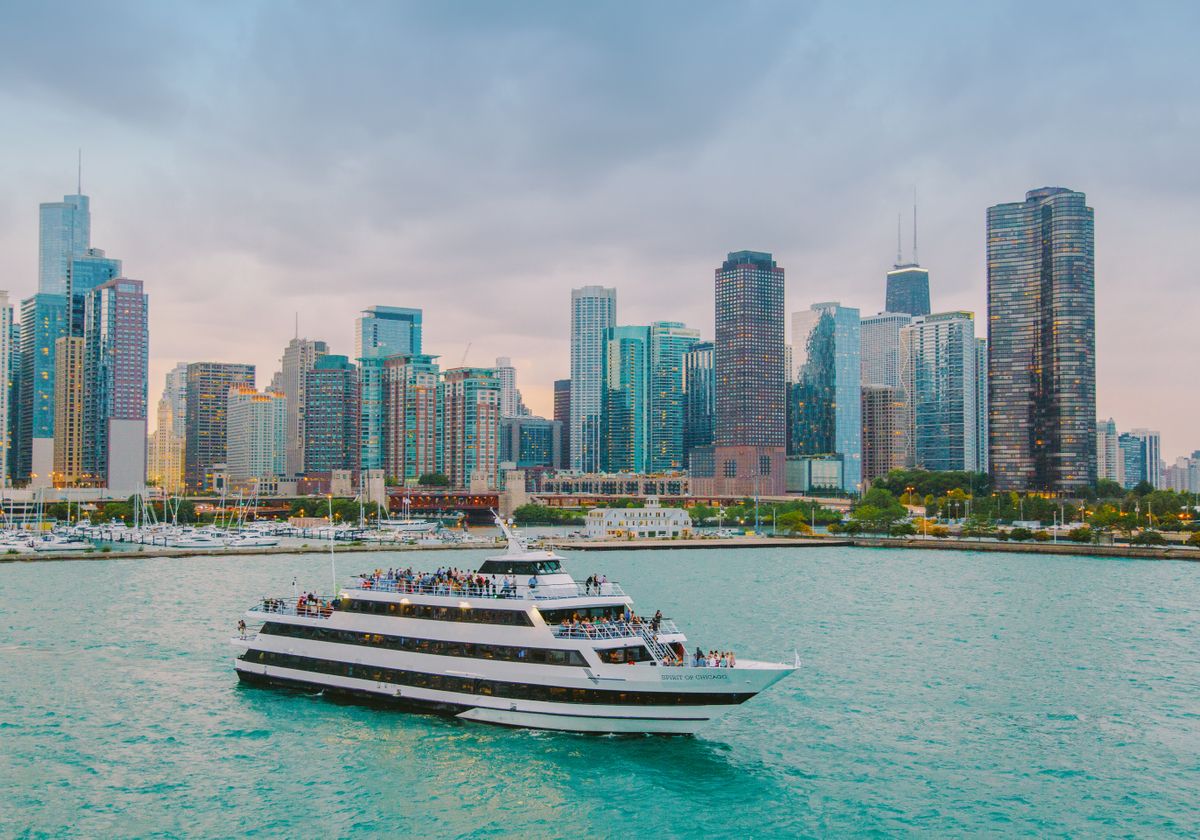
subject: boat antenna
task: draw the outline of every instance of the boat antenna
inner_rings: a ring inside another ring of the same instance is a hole
[[[333,589],[331,597],[337,597],[337,577],[334,541],[332,497],[332,493],[328,494],[329,518],[329,538],[330,552],[331,570],[333,585]]]

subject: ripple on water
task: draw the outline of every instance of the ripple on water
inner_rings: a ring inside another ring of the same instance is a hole
[[[703,647],[733,647],[743,655],[789,660],[796,648],[806,663],[798,674],[695,738],[599,738],[483,727],[441,718],[335,705],[318,696],[241,688],[233,675],[227,637],[245,606],[266,592],[321,588],[328,577],[328,557],[285,557],[25,563],[3,568],[7,641],[0,649],[0,836],[553,836],[782,837],[848,835],[1198,835],[1200,654],[1190,640],[1200,607],[1200,583],[1188,564],[828,548],[814,550],[611,552],[569,563],[581,577],[597,569],[623,581],[643,609],[661,607]],[[51,627],[38,599],[49,588],[60,601]]]

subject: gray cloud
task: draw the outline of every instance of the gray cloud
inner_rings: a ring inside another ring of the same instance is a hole
[[[265,381],[299,311],[303,330],[348,352],[354,312],[375,302],[425,307],[429,348],[456,364],[471,341],[470,362],[511,355],[536,406],[548,411],[550,379],[565,374],[568,289],[585,282],[617,285],[621,320],[680,319],[712,332],[712,270],[728,249],[772,249],[787,270],[790,307],[834,297],[872,312],[882,304],[882,276],[894,254],[895,214],[921,191],[921,258],[933,271],[935,306],[982,310],[984,208],[1047,182],[1086,190],[1097,210],[1101,409],[1124,425],[1161,425],[1168,453],[1200,446],[1193,423],[1198,397],[1179,395],[1184,410],[1153,409],[1177,383],[1127,350],[1136,337],[1153,333],[1174,357],[1197,354],[1187,322],[1167,315],[1195,284],[1187,246],[1197,221],[1195,65],[1190,56],[1198,11],[1183,5],[1027,4],[893,6],[889,4],[372,4],[205,4],[9,4],[0,13],[0,152],[0,255],[14,296],[30,294],[35,276],[36,204],[71,189],[74,148],[85,146],[97,239],[153,291],[152,348],[156,378],[177,359],[222,358],[255,361]]]

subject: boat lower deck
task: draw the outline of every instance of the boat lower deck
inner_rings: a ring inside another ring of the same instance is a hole
[[[721,717],[739,703],[749,699],[754,694],[742,694],[706,705],[684,705],[673,702],[656,705],[643,704],[624,706],[589,703],[517,700],[495,695],[477,695],[438,688],[416,687],[332,674],[318,673],[237,660],[235,666],[240,680],[251,685],[278,687],[321,693],[331,699],[375,706],[455,716],[465,720],[511,726],[590,733],[692,734],[705,724]],[[698,695],[696,699],[715,699],[710,695]]]

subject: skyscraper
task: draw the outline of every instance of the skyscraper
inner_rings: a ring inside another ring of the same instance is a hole
[[[115,278],[97,287],[87,294],[84,321],[84,471],[115,495],[124,496],[140,491],[146,480],[149,335],[148,324],[148,298],[139,279]]]
[[[499,453],[500,388],[493,369],[455,368],[445,372],[442,384],[443,427],[442,448],[445,472],[453,487],[474,490],[496,489],[497,485]]]
[[[213,489],[213,466],[227,463],[227,414],[229,389],[234,386],[254,387],[255,365],[209,362],[194,362],[187,366],[187,390],[185,452],[185,482],[189,493]]]
[[[412,485],[423,475],[441,473],[443,469],[442,438],[442,392],[437,356],[408,354],[389,357],[384,363],[384,400],[385,474],[401,484]]]
[[[422,350],[422,310],[418,309],[376,305],[362,311],[361,316],[356,322],[355,349],[359,359],[371,357],[380,358],[397,354],[420,354]]]
[[[886,288],[886,311],[892,313],[900,313],[917,316],[930,314],[929,271],[914,263],[897,265],[887,273]]]
[[[11,400],[13,387],[13,340],[15,332],[13,321],[13,309],[10,303],[7,291],[0,291],[0,374],[3,378],[0,382],[0,491],[9,486],[9,472],[11,463],[12,419],[11,413],[12,404]]]
[[[975,471],[980,465],[977,440],[979,417],[977,394],[979,379],[976,366],[978,355],[973,313],[959,311],[918,317],[901,331],[901,355],[902,381],[906,396],[910,445],[910,462],[918,468],[933,471]]]
[[[304,425],[306,373],[314,367],[317,360],[329,352],[326,342],[296,336],[285,346],[276,387],[287,399],[285,476],[293,476],[305,470],[304,446],[305,438]]]
[[[977,462],[974,468],[975,472],[988,473],[990,461],[989,451],[988,350],[986,338],[976,337],[976,406],[977,410],[976,431]]]
[[[69,309],[65,293],[40,293],[21,301],[21,366],[16,410],[20,413],[14,483],[28,482],[34,487],[50,486],[53,467],[55,355],[57,339],[68,333]]]
[[[886,475],[893,470],[902,469],[907,465],[908,453],[908,425],[907,406],[903,388],[876,384],[862,384],[862,459],[863,481],[869,482]]]
[[[1161,489],[1163,485],[1162,461],[1159,432],[1145,428],[1133,428],[1130,433],[1142,441],[1145,480],[1157,489]]]
[[[841,461],[841,489],[850,492],[860,492],[862,482],[861,347],[859,310],[835,302],[813,304],[809,311],[795,312],[792,317],[792,344],[799,371],[797,381],[791,390],[788,409],[789,419],[788,455],[797,457],[828,459],[831,455]]]
[[[523,416],[502,418],[500,422],[500,459],[504,462],[511,462],[520,470],[556,468],[561,462],[561,422],[538,417]]]
[[[67,285],[67,298],[70,308],[69,321],[69,334],[77,336],[83,336],[86,299],[95,288],[121,275],[122,271],[122,264],[120,260],[107,258],[101,249],[89,248],[82,255],[71,257],[68,262]]]
[[[684,450],[684,359],[687,353],[699,340],[699,330],[687,327],[680,322],[653,322],[649,329],[649,367],[647,421],[648,454],[645,469],[650,472],[669,472],[685,469]]]
[[[1148,481],[1147,465],[1145,441],[1136,435],[1122,432],[1118,437],[1119,456],[1121,460],[1121,482],[1124,489],[1133,489],[1143,481]]]
[[[529,411],[524,404],[521,393],[516,384],[516,370],[510,357],[497,357],[496,362],[496,369],[501,388],[501,417],[515,417],[528,415]]]
[[[561,453],[559,462],[554,465],[557,469],[569,469],[571,464],[570,455],[571,379],[554,380],[554,420],[561,424]]]
[[[1098,420],[1096,426],[1097,452],[1097,474],[1098,480],[1120,481],[1118,435],[1116,424],[1112,417],[1105,421]]]
[[[912,316],[904,313],[885,312],[861,318],[860,334],[861,340],[861,377],[863,385],[870,384],[897,387],[901,385],[900,340],[900,329],[912,322]]]
[[[147,480],[169,494],[177,494],[183,490],[186,402],[186,383],[187,363],[179,363],[167,373],[162,394],[157,406],[155,431],[150,435],[147,471]]]
[[[1096,482],[1095,419],[1094,210],[1087,206],[1084,193],[1049,186],[1027,192],[1025,201],[991,206],[987,213],[990,473],[998,490],[1036,490],[1073,493]]]
[[[695,449],[712,446],[715,414],[715,388],[713,363],[714,349],[712,341],[693,344],[684,355],[684,401],[683,446],[684,463],[690,470],[690,454]]]
[[[602,404],[603,359],[606,331],[616,323],[616,289],[597,286],[587,286],[571,291],[571,395],[570,442],[571,468],[588,472],[598,471],[600,467],[600,424]]]
[[[90,245],[90,197],[80,194],[64,196],[63,201],[42,203],[39,208],[39,264],[38,293],[65,295],[68,291],[68,279],[69,263],[72,258],[84,255]]]
[[[600,429],[600,469],[605,472],[645,472],[648,440],[647,416],[649,380],[650,330],[647,326],[609,327],[606,334],[602,366],[603,384]]]
[[[725,262],[715,270],[715,339],[714,346],[715,416],[713,448],[693,449],[691,460],[693,493],[706,494],[780,494],[785,490],[785,351],[783,301],[784,271],[767,252],[740,251],[729,253]]]
[[[282,392],[258,392],[252,385],[238,385],[230,388],[228,393],[227,452],[227,470],[230,481],[249,490],[263,489],[282,475],[286,466],[287,430],[287,398]]]
[[[325,354],[314,360],[313,367],[305,372],[304,401],[304,472],[309,474],[330,473],[336,470],[357,470],[360,443],[358,428],[359,413],[358,408],[359,390],[357,369],[346,356]]]
[[[55,412],[54,453],[52,482],[55,487],[98,486],[103,483],[93,476],[84,474],[84,338],[76,336],[62,336],[56,342],[55,362],[56,366],[54,408]]]

